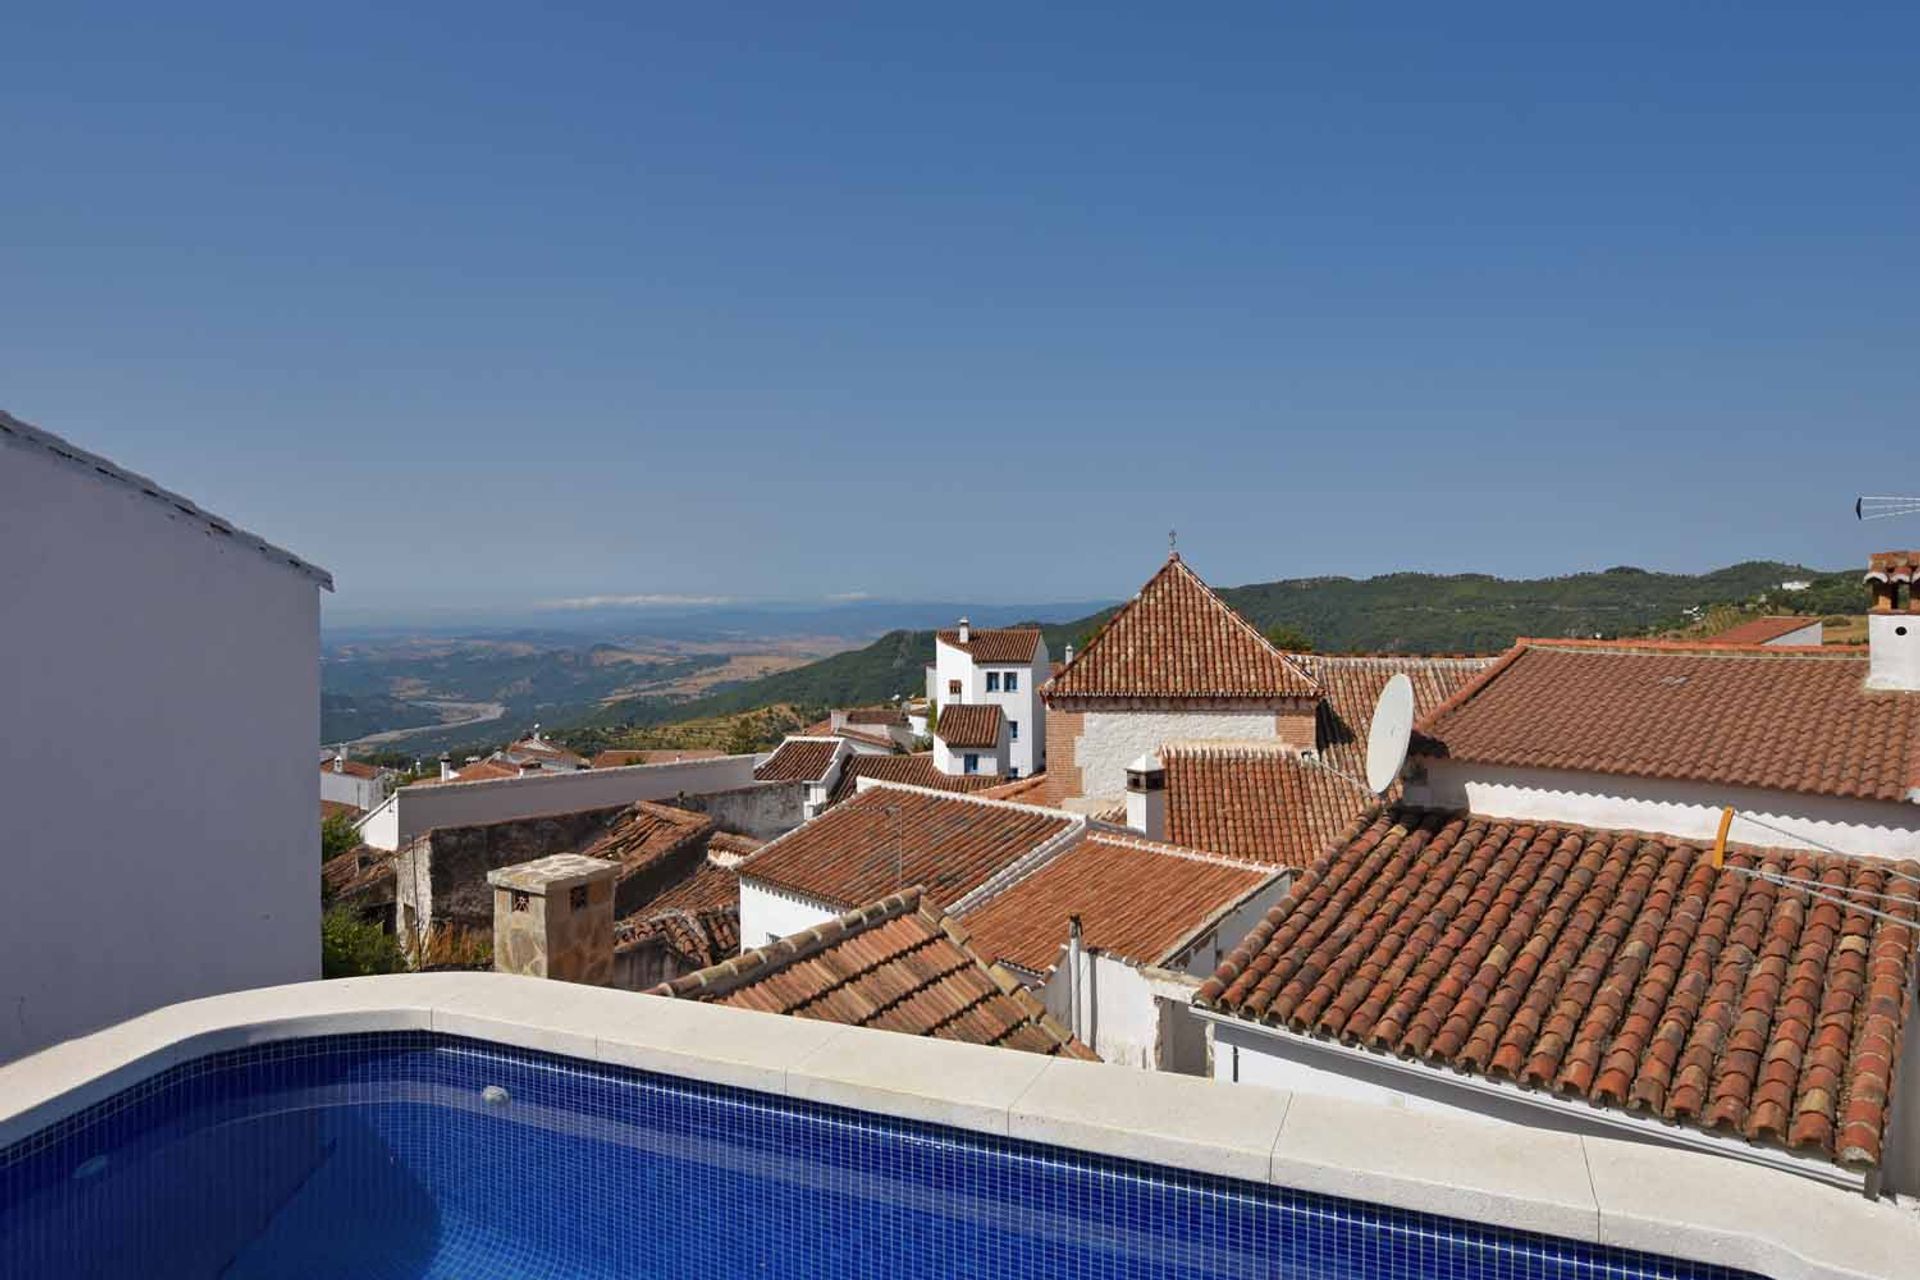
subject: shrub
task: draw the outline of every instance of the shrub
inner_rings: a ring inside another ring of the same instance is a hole
[[[321,825],[322,860],[326,861],[355,848],[361,843],[355,828],[354,816],[346,813],[337,813],[323,818]]]
[[[325,912],[322,922],[323,977],[334,978],[398,972],[406,967],[406,961],[397,942],[377,924],[364,919],[347,907],[335,907]]]

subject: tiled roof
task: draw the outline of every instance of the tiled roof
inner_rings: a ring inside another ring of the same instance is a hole
[[[845,712],[845,723],[852,725],[876,725],[892,727],[904,727],[907,723],[906,715],[900,708],[893,706],[869,706],[849,709]]]
[[[1239,742],[1201,741],[1165,744],[1158,753],[1165,767],[1165,834],[1173,842],[1279,867],[1304,868],[1312,863],[1374,803],[1374,796],[1349,780],[1306,761],[1283,744],[1273,741]]]
[[[722,758],[727,753],[713,749],[669,748],[665,749],[613,749],[601,751],[591,758],[591,768],[600,769],[645,764],[657,764]]]
[[[862,743],[891,749],[896,746],[894,739],[883,731],[875,731],[848,724],[837,730],[831,731],[831,735]]]
[[[1484,765],[1575,770],[1864,799],[1905,800],[1920,781],[1920,696],[1864,689],[1868,660],[1860,653],[1815,654],[1806,650],[1658,645],[1582,645],[1524,640],[1465,690],[1419,723],[1416,752]]]
[[[831,736],[833,732],[833,725],[831,717],[817,721],[801,729],[796,736],[805,737],[816,737]]]
[[[755,768],[754,777],[756,781],[821,781],[828,772],[841,745],[837,738],[787,737],[766,762]]]
[[[963,919],[980,954],[1034,973],[1050,972],[1067,937],[1069,915],[1081,915],[1084,944],[1138,965],[1161,965],[1207,926],[1275,876],[1277,868],[1232,861],[1167,844],[1115,833],[1097,832],[967,912]]]
[[[321,870],[324,896],[335,901],[365,897],[373,901],[391,901],[396,876],[394,854],[362,845],[323,862]]]
[[[1895,582],[1910,582],[1920,575],[1920,551],[1909,551],[1874,552],[1870,557],[1867,578]]]
[[[971,628],[968,641],[962,644],[957,629],[939,630],[938,641],[968,653],[976,664],[1031,664],[1037,650],[1041,635],[1039,629],[1025,628],[997,629]]]
[[[709,855],[716,858],[743,858],[763,847],[766,841],[752,836],[716,830],[709,838],[707,847]]]
[[[968,944],[967,935],[916,888],[886,897],[828,922],[653,989],[649,994],[702,1000],[749,1009],[1051,1055],[1090,1059],[1095,1056],[1046,1013],[1044,1007],[1009,974],[989,966]]]
[[[1295,660],[1275,647],[1210,589],[1176,554],[1129,602],[1122,606],[1066,668],[1046,684],[1047,698],[1136,698],[1181,700],[1311,698],[1320,693],[1316,683]]]
[[[1796,631],[1819,624],[1822,620],[1816,616],[1761,616],[1739,623],[1710,637],[1709,643],[1722,644],[1765,644]]]
[[[696,842],[704,842],[716,824],[712,817],[659,802],[641,801],[633,804],[612,821],[606,832],[578,851],[586,856],[622,864],[629,872],[643,870]]]
[[[934,734],[950,748],[996,748],[999,744],[1003,726],[1003,711],[998,705],[957,703],[941,706]]]
[[[379,777],[379,770],[365,763],[349,759],[338,761],[327,759],[320,762],[321,773],[337,773],[362,779],[373,779]]]
[[[0,444],[36,450],[98,480],[123,487],[166,509],[168,517],[190,519],[213,535],[249,549],[276,564],[290,568],[331,592],[335,587],[330,573],[203,509],[181,495],[164,488],[142,475],[126,470],[105,457],[83,450],[57,435],[0,411]]]
[[[1069,817],[972,797],[883,784],[873,786],[775,840],[740,865],[741,875],[844,908],[873,900],[908,886],[921,885],[948,901],[958,902],[1000,871],[1075,825]]]
[[[1861,1168],[1879,1163],[1913,973],[1915,929],[1776,883],[1785,876],[1910,921],[1920,920],[1914,877],[1920,865],[1731,846],[1723,870],[1693,843],[1634,833],[1396,810],[1379,816],[1311,869],[1200,990],[1200,1005],[1286,1030],[1700,1129],[1719,1130]]]
[[[984,793],[1001,785],[999,779],[992,775],[948,775],[938,769],[930,752],[908,754],[850,756],[844,763],[831,795],[830,802],[836,804],[856,793],[861,778],[963,793]]]
[[[356,820],[366,811],[354,805],[345,802],[328,800],[323,798],[320,802],[321,816],[323,820],[336,817],[345,817]]]
[[[1325,695],[1317,711],[1316,737],[1318,749],[1326,762],[1354,777],[1364,777],[1367,741],[1372,715],[1382,691],[1393,675],[1407,674],[1414,693],[1416,718],[1427,715],[1466,686],[1496,660],[1492,657],[1377,655],[1296,655],[1296,659],[1319,683]]]
[[[1007,781],[992,779],[990,785],[979,793],[985,798],[1010,801],[1056,809],[1064,799],[1070,798],[1062,776],[1043,771],[1023,778]]]
[[[512,743],[499,754],[513,763],[529,762],[568,768],[586,768],[588,760],[566,748],[543,738],[530,737]]]
[[[452,777],[447,779],[431,776],[419,779],[407,785],[414,786],[438,785],[446,782],[464,782],[518,777],[522,774],[518,768],[492,760],[479,760],[458,768]]]

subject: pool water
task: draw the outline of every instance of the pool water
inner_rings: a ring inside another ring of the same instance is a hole
[[[293,1041],[208,1057],[173,1069],[0,1152],[0,1274],[41,1277],[670,1277],[681,1278],[914,1277],[1402,1280],[1733,1280],[1722,1269],[938,1128],[425,1033],[393,1033]]]

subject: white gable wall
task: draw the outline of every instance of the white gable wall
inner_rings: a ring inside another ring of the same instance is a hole
[[[314,578],[130,485],[0,436],[0,600],[5,600],[5,677],[0,679],[0,775],[7,791],[7,928],[0,931],[0,1061],[168,1003],[243,988],[316,978],[319,974],[318,585]]]
[[[1771,847],[1831,848],[1855,855],[1920,858],[1920,804],[1800,795],[1777,791],[1564,770],[1490,767],[1423,757],[1423,775],[1407,782],[1406,797],[1411,805],[1470,811],[1484,816],[1669,834],[1682,839],[1711,841],[1716,834],[1723,806],[1734,806],[1737,816],[1729,837],[1735,842]],[[1761,821],[1797,834],[1798,840],[1761,825]]]

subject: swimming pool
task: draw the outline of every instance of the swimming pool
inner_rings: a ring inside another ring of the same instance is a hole
[[[0,1151],[0,1272],[41,1277],[769,1277],[1242,1277],[1362,1280],[1731,1280],[1741,1272],[909,1122],[426,1032],[384,1032],[287,1041],[204,1057],[172,1068]]]

